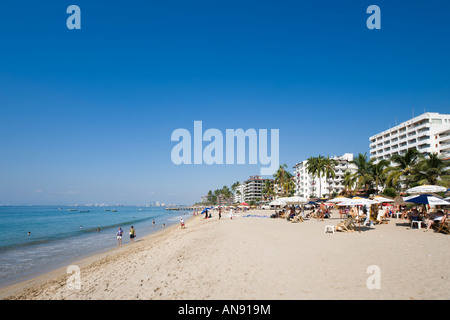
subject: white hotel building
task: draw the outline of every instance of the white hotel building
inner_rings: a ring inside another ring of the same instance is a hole
[[[450,114],[429,113],[425,113],[400,124],[392,128],[370,137],[370,158],[376,158],[376,160],[387,159],[393,155],[405,153],[408,149],[415,148],[423,154],[433,153],[437,153],[444,158],[450,157]]]
[[[336,193],[338,194],[344,190],[343,180],[344,174],[346,170],[355,171],[355,166],[349,162],[353,160],[353,153],[345,153],[344,155],[333,157],[338,163],[335,169],[335,173],[336,177],[333,179],[329,179],[330,185],[329,187],[325,177],[313,177],[308,172],[306,168],[307,166],[307,160],[302,161],[294,166],[295,188],[295,195],[307,198],[311,198],[323,196],[328,196],[331,190],[331,194]]]

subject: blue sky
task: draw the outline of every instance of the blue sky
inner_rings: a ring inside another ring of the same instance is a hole
[[[25,204],[117,203],[142,204],[157,200],[172,203],[194,203],[210,189],[216,189],[259,173],[260,165],[173,165],[169,154],[176,143],[170,141],[171,132],[179,127],[193,131],[194,120],[202,120],[204,129],[280,129],[280,162],[290,166],[311,156],[368,152],[370,136],[408,119],[425,111],[445,113],[450,112],[450,42],[450,4],[445,1],[330,1],[77,1],[2,1],[0,12],[0,203]],[[373,3],[381,7],[381,30],[368,30],[366,8]],[[73,3],[81,8],[81,30],[67,30],[67,7]]]

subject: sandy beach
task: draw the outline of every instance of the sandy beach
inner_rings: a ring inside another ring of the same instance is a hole
[[[311,219],[296,224],[283,219],[262,218],[257,216],[269,216],[273,210],[252,210],[232,219],[225,213],[219,221],[217,211],[210,220],[196,215],[187,220],[185,230],[176,225],[118,248],[75,263],[80,269],[81,289],[74,289],[67,285],[66,267],[40,277],[1,289],[0,294],[1,299],[99,300],[180,299],[285,299],[450,299],[450,255],[449,236],[422,229],[411,229],[407,221],[393,218],[386,224],[370,227],[361,227],[361,232],[348,232],[324,233],[325,225],[336,225],[341,220],[335,211],[330,218],[323,221]],[[379,270],[377,281],[379,288],[370,285],[375,275],[374,270]],[[243,217],[248,214],[254,217]]]

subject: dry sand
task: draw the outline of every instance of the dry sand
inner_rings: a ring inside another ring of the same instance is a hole
[[[213,218],[204,220],[201,216],[194,216],[187,221],[185,230],[176,226],[102,254],[91,257],[76,264],[80,267],[81,290],[68,288],[66,269],[60,269],[46,275],[0,290],[0,297],[4,299],[74,299],[78,300],[97,299],[129,300],[140,299],[233,299],[390,299],[450,299],[450,239],[448,235],[410,228],[406,220],[390,219],[389,223],[372,228],[362,227],[360,232],[323,233],[325,225],[336,225],[340,220],[338,214],[333,213],[332,218],[319,221],[312,219],[297,223],[292,223],[285,220],[243,216],[247,214],[256,215],[268,215],[274,211],[252,210],[230,220],[226,213],[219,222],[217,212],[213,212]],[[369,288],[367,284],[378,283],[372,281],[376,274],[371,272],[370,266],[378,267],[380,288]]]

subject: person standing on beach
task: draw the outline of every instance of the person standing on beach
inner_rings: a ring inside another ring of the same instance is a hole
[[[116,235],[117,235],[118,246],[122,245],[122,239],[123,231],[120,226],[119,228]]]
[[[131,226],[131,228],[129,232],[130,236],[130,243],[133,243],[134,241],[135,236],[136,238],[136,232],[133,226]]]
[[[180,221],[180,225],[182,229],[185,228],[185,224],[183,218],[181,218]]]
[[[319,209],[319,214],[317,220],[318,222],[321,217],[323,222],[324,218],[325,212],[325,207],[323,203],[321,203]]]

